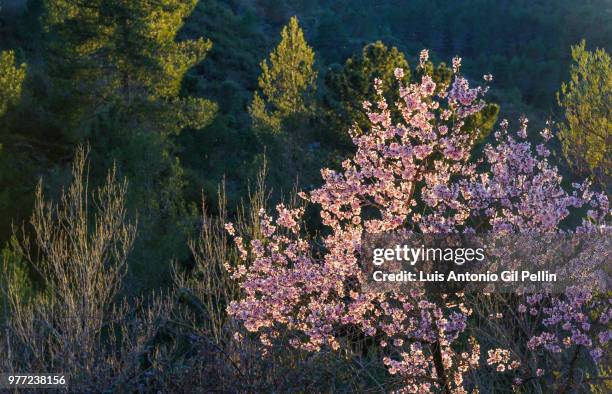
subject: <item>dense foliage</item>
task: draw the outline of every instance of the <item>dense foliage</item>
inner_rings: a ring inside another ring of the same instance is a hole
[[[269,62],[265,59],[261,64],[261,74],[258,80],[260,92],[255,92],[249,111],[253,122],[253,127],[261,133],[281,133],[282,123],[288,119],[308,112],[312,104],[312,97],[315,91],[316,73],[313,68],[314,62],[314,52],[305,42],[303,32],[300,28],[296,17],[292,17],[287,26],[283,28],[279,45],[271,52]]]
[[[582,175],[590,175],[605,188],[610,182],[612,163],[612,124],[610,117],[612,110],[612,64],[609,55],[602,49],[598,49],[594,52],[586,51],[584,41],[579,45],[572,47],[572,57],[574,61],[571,67],[569,83],[564,82],[558,95],[559,104],[564,110],[565,121],[561,124],[559,134],[563,147],[563,153],[572,167]]]
[[[9,105],[13,104],[20,98],[23,81],[25,77],[25,63],[16,68],[14,52],[11,51],[1,52],[0,56],[0,116],[4,115]]]
[[[340,383],[357,392],[378,387],[395,373],[389,387],[428,387],[406,376],[410,362],[418,375],[432,375],[447,350],[459,372],[483,370],[457,349],[491,348],[491,360],[508,360],[507,348],[465,338],[462,325],[468,314],[433,301],[409,306],[425,315],[423,324],[450,319],[446,340],[432,340],[431,331],[409,332],[422,349],[412,348],[389,330],[387,341],[403,357],[379,358],[381,322],[362,318],[365,313],[394,314],[391,306],[342,291],[353,266],[347,241],[366,231],[388,231],[412,222],[416,231],[484,229],[589,229],[603,217],[610,177],[610,56],[612,48],[611,2],[607,0],[465,0],[382,0],[0,0],[0,354],[0,368],[49,371],[65,366],[84,391],[149,391],[161,387],[173,392],[185,385],[224,391],[321,391]],[[523,363],[518,377],[530,388],[550,382],[557,370]],[[558,338],[545,335],[544,309],[530,324],[531,352],[539,352]],[[587,356],[572,360],[590,374],[606,375],[593,360],[600,350],[593,339]],[[566,296],[559,308],[591,308],[596,298],[579,294]],[[246,244],[235,247],[223,225],[230,220]],[[508,375],[493,378],[474,372],[471,379],[493,379],[492,390],[509,384]],[[294,188],[303,191],[309,203],[302,211],[286,201],[297,199]],[[517,137],[499,118],[521,119]],[[273,279],[289,271],[294,280],[277,287]],[[265,202],[279,203],[277,220],[268,215]],[[534,129],[546,129],[542,136],[527,130],[527,115]],[[289,332],[294,346],[277,347]],[[430,383],[450,389],[450,377]],[[545,303],[532,299],[523,303],[537,309]],[[603,315],[600,309],[590,311],[589,320]],[[484,76],[488,88],[473,88]],[[284,254],[265,254],[277,246]],[[268,268],[285,265],[274,275]]]
[[[10,51],[5,51],[0,53],[0,118],[4,115],[10,105],[14,105],[19,99],[21,95],[23,81],[25,77],[25,63],[18,67],[15,64],[15,59],[14,52]],[[3,190],[0,195],[0,209],[6,209],[8,202],[8,190]],[[0,182],[4,182],[8,171],[0,166]],[[2,145],[0,145],[0,156],[2,153]]]

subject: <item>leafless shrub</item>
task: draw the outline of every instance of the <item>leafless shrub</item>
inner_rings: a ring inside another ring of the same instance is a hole
[[[40,183],[37,189],[35,203],[29,229],[24,229],[19,251],[28,263],[37,270],[45,289],[26,303],[21,300],[21,290],[16,285],[9,283],[7,294],[10,305],[10,323],[11,333],[20,349],[19,359],[12,360],[15,367],[26,367],[33,371],[58,371],[71,374],[76,379],[94,376],[104,328],[123,315],[113,314],[112,306],[121,284],[121,280],[126,271],[126,262],[136,234],[136,224],[126,222],[125,200],[127,183],[117,181],[115,170],[109,171],[104,184],[93,191],[89,191],[87,149],[78,148],[72,168],[73,182],[62,192],[58,203],[46,201]]]
[[[207,216],[205,202],[202,203],[202,214],[200,234],[197,238],[189,240],[189,246],[195,262],[195,266],[188,274],[181,272],[175,267],[174,272],[175,282],[181,292],[181,300],[191,309],[200,332],[214,339],[215,343],[222,343],[227,316],[225,309],[229,302],[237,297],[238,288],[223,265],[236,259],[236,251],[229,241],[224,225],[227,215],[224,190],[220,188],[218,208],[219,215],[211,218]]]

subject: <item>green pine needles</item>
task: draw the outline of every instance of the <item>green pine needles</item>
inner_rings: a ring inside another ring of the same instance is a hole
[[[317,72],[314,68],[314,51],[306,42],[301,28],[296,17],[292,17],[281,33],[281,43],[270,53],[269,58],[261,62],[261,74],[258,80],[259,90],[255,92],[249,111],[256,132],[266,132],[280,133],[282,129],[282,122],[294,115],[306,113],[313,111],[313,95],[316,89]]]

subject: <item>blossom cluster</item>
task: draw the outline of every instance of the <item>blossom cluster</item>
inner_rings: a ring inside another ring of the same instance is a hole
[[[589,207],[588,212],[576,232],[599,231],[609,212],[607,197],[590,191],[588,183],[576,184],[568,194],[561,186],[561,175],[548,161],[549,153],[545,144],[550,135],[549,129],[541,133],[544,140],[535,150],[527,138],[527,120],[522,118],[517,134],[510,133],[508,121],[502,121],[480,160],[474,160],[473,147],[481,131],[468,128],[468,119],[483,109],[486,88],[472,86],[460,73],[460,58],[452,61],[455,75],[450,86],[438,86],[426,72],[417,83],[402,84],[403,70],[394,71],[399,84],[399,101],[393,104],[402,121],[393,124],[390,106],[384,96],[380,79],[374,82],[378,101],[362,104],[372,125],[367,133],[352,133],[357,152],[343,163],[341,171],[322,169],[323,186],[309,193],[299,193],[306,201],[319,207],[322,222],[329,230],[323,238],[314,243],[305,236],[301,225],[304,209],[278,205],[276,218],[260,211],[261,236],[246,240],[227,224],[240,252],[241,260],[237,267],[226,266],[241,286],[242,298],[227,307],[230,315],[243,322],[248,331],[257,333],[266,345],[283,334],[295,348],[316,352],[324,347],[336,349],[351,338],[371,338],[383,354],[382,361],[390,373],[404,378],[405,392],[427,392],[441,387],[450,392],[464,393],[464,374],[480,367],[480,346],[474,337],[469,339],[469,351],[460,346],[472,311],[462,295],[438,295],[416,290],[408,294],[364,292],[362,288],[365,278],[360,265],[361,239],[366,234],[378,234],[405,228],[416,233],[537,232],[558,232],[561,223],[574,208]],[[570,336],[571,344],[590,346],[596,355],[603,347],[594,347],[585,336],[588,331],[587,315],[581,309],[592,301],[587,295],[573,294],[556,298],[545,295],[530,306],[536,315],[545,314],[544,328],[561,324]],[[500,372],[519,369],[520,362],[511,359],[507,349],[489,350],[487,362]],[[552,351],[559,349],[557,334],[547,330],[529,340],[529,350],[543,346]],[[601,331],[600,342],[609,342],[610,331]],[[428,51],[420,54],[421,67],[428,61]],[[552,307],[540,309],[545,297]],[[527,312],[522,303],[518,312]],[[611,316],[609,308],[601,316]]]
[[[507,370],[512,370],[517,369],[520,365],[520,361],[514,360],[510,362],[511,356],[509,349],[492,349],[488,351],[487,365],[496,366],[496,370],[499,372],[503,372]]]

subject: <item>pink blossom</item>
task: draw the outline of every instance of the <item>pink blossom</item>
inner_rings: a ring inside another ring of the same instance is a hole
[[[419,60],[420,63],[420,67],[423,68],[428,60],[429,58],[429,52],[427,49],[423,49],[420,53]]]
[[[461,60],[463,60],[459,57],[454,57],[452,60],[452,64],[453,72],[457,75],[461,66]]]
[[[430,76],[424,75],[420,81],[405,85],[400,80],[399,101],[389,104],[383,96],[382,81],[375,80],[376,103],[363,103],[370,125],[368,132],[354,136],[355,153],[343,162],[340,169],[322,169],[323,186],[301,196],[319,209],[321,222],[327,227],[324,235],[314,241],[303,235],[303,208],[289,208],[281,204],[276,207],[276,217],[260,212],[260,235],[237,234],[230,224],[226,227],[237,245],[240,260],[237,267],[227,267],[240,285],[241,297],[229,305],[228,312],[249,331],[258,334],[264,346],[270,346],[281,331],[296,339],[291,344],[306,351],[337,350],[342,346],[342,332],[355,332],[375,340],[384,350],[381,360],[390,374],[402,377],[407,392],[427,392],[441,387],[430,379],[440,375],[440,361],[449,373],[449,381],[461,393],[464,374],[480,367],[480,346],[475,339],[469,339],[469,350],[463,347],[468,318],[472,310],[461,295],[456,302],[437,299],[416,290],[404,294],[363,291],[366,281],[358,261],[364,234],[379,234],[405,229],[419,233],[455,233],[466,231],[476,222],[492,233],[555,233],[574,208],[589,207],[589,212],[576,232],[591,232],[604,225],[609,209],[606,195],[591,192],[588,184],[578,184],[570,193],[563,189],[561,175],[546,159],[545,145],[534,148],[527,140],[527,119],[522,117],[518,132],[511,134],[507,121],[501,121],[493,142],[485,146],[481,167],[469,161],[480,131],[466,128],[466,119],[484,108],[484,89],[470,86],[467,80],[458,75],[441,94]],[[598,352],[594,345],[598,331],[588,325],[594,301],[590,292],[575,290],[562,295],[529,294],[518,307],[526,320],[541,322],[540,330],[532,333],[527,343],[527,351],[563,352],[563,338],[558,335],[562,324],[570,323],[571,342]],[[487,364],[502,372],[519,368],[518,360],[512,360],[509,349],[488,350]],[[593,319],[607,322],[611,316],[606,310]],[[428,61],[428,53],[425,49],[420,56],[421,68]],[[460,58],[452,60],[455,73],[459,72]],[[599,342],[611,339],[608,332],[599,336]],[[402,78],[404,72],[396,68],[395,77]],[[391,113],[397,113],[402,118],[397,123]]]

